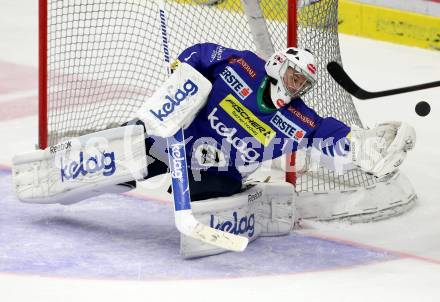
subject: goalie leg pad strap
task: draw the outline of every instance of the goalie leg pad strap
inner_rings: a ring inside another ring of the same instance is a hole
[[[77,202],[83,199],[102,194],[109,190],[113,192],[123,192],[129,188],[115,185],[137,179],[142,179],[147,173],[147,164],[144,137],[144,128],[138,124],[129,126],[110,129],[67,140],[44,150],[37,150],[29,153],[18,155],[13,158],[13,179],[18,198],[23,202],[36,203],[54,203],[69,204]]]
[[[225,197],[215,198],[193,202],[191,204],[193,214],[198,221],[213,228],[218,229],[249,238],[250,243],[260,236],[276,236],[288,234],[293,228],[295,219],[294,200],[295,195],[293,186],[288,183],[252,183],[245,191],[229,197]],[[226,251],[181,234],[181,255],[186,258],[200,257],[222,253]]]

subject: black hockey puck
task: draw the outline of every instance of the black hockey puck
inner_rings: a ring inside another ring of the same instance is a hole
[[[416,104],[415,109],[416,113],[420,116],[427,116],[430,112],[431,109],[429,103],[425,102],[426,101],[421,101]]]

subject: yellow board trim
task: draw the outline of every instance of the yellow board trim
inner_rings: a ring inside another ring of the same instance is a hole
[[[440,18],[421,14],[393,9],[361,3],[350,0],[339,0],[339,26],[338,30],[342,33],[411,46],[415,46],[435,50],[440,50]],[[262,8],[265,18],[276,21],[286,22],[286,15],[287,7],[284,0],[260,0],[260,4]],[[299,14],[299,21],[300,26],[314,27],[322,26],[326,20],[318,20],[314,21],[305,18],[301,18],[301,14],[307,14],[307,10],[318,11],[321,7],[326,8],[333,2],[329,0],[321,0],[319,2],[303,7]],[[226,0],[215,7],[227,10],[234,13],[244,13],[239,1],[235,0]],[[174,0],[174,2],[189,5],[199,5],[209,1],[203,0]]]
[[[435,50],[440,50],[440,18],[416,13],[365,4],[347,0],[339,0],[339,32],[359,36],[405,45],[414,46]]]
[[[256,116],[247,108],[240,103],[232,94],[228,94],[220,103],[220,107],[232,117],[236,122],[259,142],[266,147],[277,133],[269,126],[263,122]]]

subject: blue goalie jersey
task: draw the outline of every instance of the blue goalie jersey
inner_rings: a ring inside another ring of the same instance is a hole
[[[269,81],[264,66],[266,62],[251,51],[239,51],[211,43],[195,44],[184,50],[173,64],[173,69],[181,62],[188,63],[204,75],[213,85],[212,90],[204,107],[197,115],[193,122],[184,132],[187,140],[186,149],[189,164],[194,174],[194,170],[206,170],[211,173],[221,174],[241,180],[256,169],[262,161],[278,157],[284,153],[294,151],[301,147],[311,146],[314,139],[318,139],[335,142],[345,138],[350,131],[349,127],[343,123],[333,118],[322,118],[299,98],[295,99],[288,105],[278,110],[267,107],[263,101]]]

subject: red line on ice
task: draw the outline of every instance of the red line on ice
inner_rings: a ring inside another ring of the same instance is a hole
[[[421,256],[410,253],[390,249],[362,243],[343,239],[331,236],[324,235],[311,231],[302,232],[304,235],[321,239],[349,245],[374,251],[380,252],[384,252],[396,255],[400,257],[401,259],[406,258],[427,262],[434,264],[440,264],[440,260],[432,258]]]
[[[1,102],[0,105],[1,110],[0,113],[0,121],[5,121],[13,119],[25,117],[37,114],[38,103],[36,97],[26,97],[26,98],[11,100],[12,101]]]
[[[0,96],[18,92],[35,90],[37,89],[38,73],[37,68],[29,66],[21,65],[9,62],[0,61]],[[16,99],[9,101],[0,102],[0,121],[2,121],[34,115],[37,113],[37,97],[24,97],[22,98]]]
[[[38,73],[37,69],[34,67],[27,66],[1,61],[0,62],[0,94],[7,94],[12,92],[32,90],[37,89]]]

